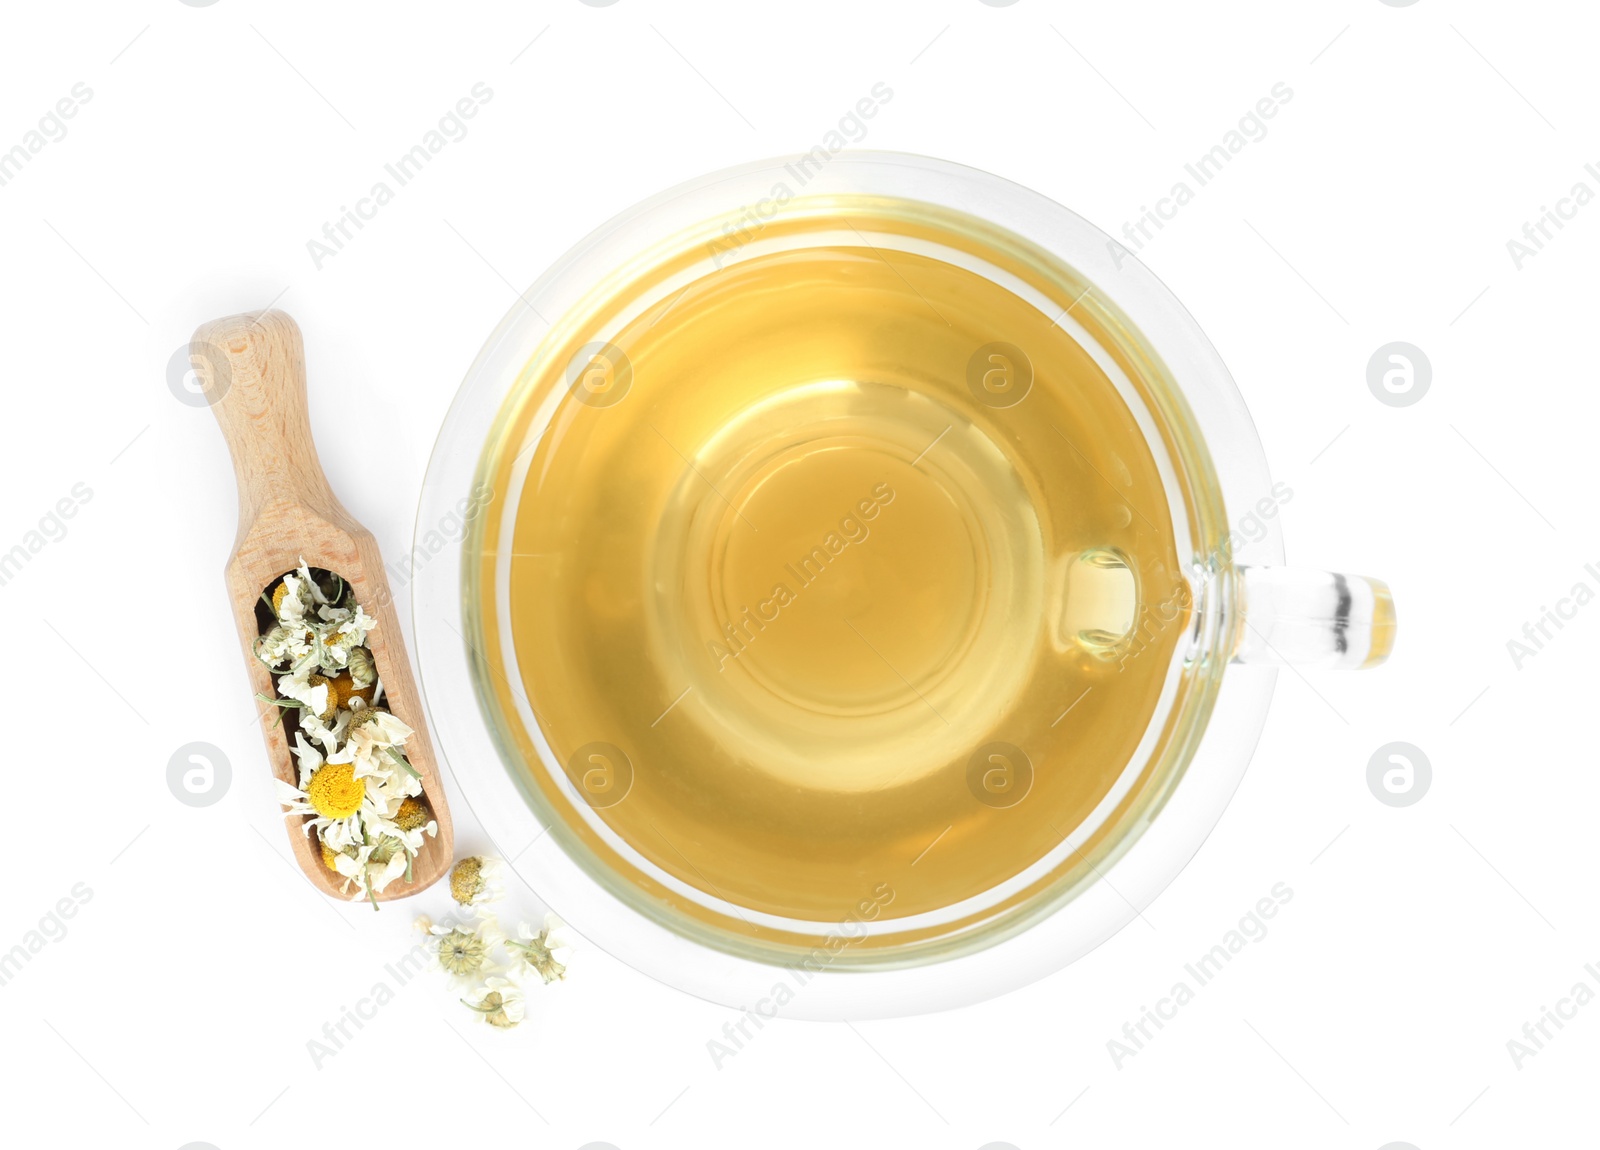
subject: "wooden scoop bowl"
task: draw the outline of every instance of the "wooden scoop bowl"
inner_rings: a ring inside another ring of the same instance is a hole
[[[225,574],[254,693],[277,696],[270,672],[252,652],[262,627],[257,614],[265,588],[303,563],[339,574],[353,589],[357,602],[378,621],[367,640],[391,712],[415,731],[403,749],[422,780],[423,794],[439,827],[415,858],[412,883],[396,880],[375,897],[384,901],[422,891],[450,870],[453,848],[452,826],[420,700],[376,540],[338,503],[320,466],[309,427],[303,342],[298,326],[287,314],[272,309],[257,316],[239,315],[212,321],[197,329],[190,346],[193,365],[231,451],[239,494],[238,535]],[[296,816],[284,819],[294,855],[311,884],[330,896],[345,899],[343,878],[324,866],[319,841]],[[278,779],[298,786],[297,768],[277,706],[258,703],[271,766]]]

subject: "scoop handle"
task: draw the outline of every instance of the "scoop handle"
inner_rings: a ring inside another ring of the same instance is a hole
[[[255,315],[241,314],[210,321],[196,330],[190,345],[191,361],[202,392],[217,418],[233,460],[239,493],[241,537],[271,502],[296,503],[333,524],[356,526],[334,496],[319,462],[309,423],[303,338],[296,322],[283,311],[269,310]]]

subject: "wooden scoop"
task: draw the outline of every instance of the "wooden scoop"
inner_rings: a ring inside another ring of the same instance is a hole
[[[320,466],[309,427],[303,342],[295,321],[275,309],[257,316],[237,315],[200,326],[191,343],[191,360],[231,451],[239,494],[238,535],[225,572],[254,693],[272,698],[277,694],[270,672],[252,652],[261,628],[257,612],[265,588],[303,563],[336,573],[352,586],[357,601],[378,623],[367,639],[391,712],[416,732],[405,744],[405,756],[421,777],[423,794],[439,827],[415,858],[412,883],[397,880],[376,898],[386,900],[419,892],[447,873],[453,857],[452,825],[423,711],[376,541],[337,501]],[[319,839],[305,832],[299,816],[284,819],[295,858],[312,884],[330,896],[343,898],[344,879],[324,866]],[[275,776],[297,786],[297,769],[277,707],[259,703],[264,736]]]

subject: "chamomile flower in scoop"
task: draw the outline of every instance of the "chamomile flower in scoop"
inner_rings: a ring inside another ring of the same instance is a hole
[[[414,731],[387,711],[373,706],[363,706],[352,711],[347,729],[345,745],[330,758],[335,761],[349,761],[363,764],[362,774],[378,774],[397,769],[410,776],[409,764],[402,766],[404,757],[400,749]],[[420,792],[420,782],[418,788],[405,794],[415,794]]]
[[[330,754],[337,750],[339,743],[343,738],[351,717],[350,713],[342,711],[337,714],[332,724],[325,724],[319,716],[313,714],[308,710],[302,710],[299,716],[299,724],[302,731],[312,740],[319,745],[324,753]]]
[[[303,593],[307,598],[306,606],[309,610],[321,605],[326,605],[330,603],[330,599],[312,575],[302,555],[300,565],[298,569],[298,580]],[[293,576],[285,576],[285,582]]]
[[[302,670],[281,677],[276,681],[279,696],[300,702],[309,714],[315,715],[325,722],[335,718],[337,711],[331,692],[330,681],[324,676]]]
[[[314,609],[316,602],[314,595],[315,585],[303,566],[299,573],[286,574],[272,595],[272,607],[279,621],[292,628],[303,625],[306,621],[308,613]]]
[[[402,800],[392,817],[379,820],[369,830],[378,835],[378,850],[384,857],[373,856],[378,861],[386,861],[387,854],[399,851],[415,856],[423,848],[425,837],[437,835],[437,822],[430,817],[426,807],[421,805],[416,798],[408,797]]]
[[[347,661],[350,676],[357,687],[364,689],[374,686],[377,681],[377,674],[374,660],[369,649],[363,646],[357,646],[350,651]]]
[[[322,756],[297,734],[296,753],[299,758],[300,787],[275,779],[279,800],[287,809],[286,813],[307,816],[302,826],[306,833],[317,832],[323,843],[335,851],[366,845],[365,823],[386,818],[391,812],[381,794],[370,794],[368,780],[356,777],[354,764],[325,761],[315,767],[311,765]]]
[[[393,819],[395,826],[405,832],[424,832],[430,835],[437,834],[437,823],[432,817],[432,813],[424,799],[409,797],[402,802]]]
[[[302,664],[313,652],[309,631],[302,627],[276,623],[265,632],[256,643],[256,653],[263,663],[276,673],[291,671]]]
[[[361,854],[348,866],[341,865],[336,868],[355,882],[355,892],[352,898],[356,900],[367,899],[376,893],[382,893],[390,884],[406,875],[411,868],[411,855],[391,845],[394,841],[381,836],[375,844],[361,848]]]
[[[331,633],[348,637],[347,641],[354,645],[364,645],[368,634],[378,626],[376,620],[364,611],[360,603],[346,607],[325,606],[318,609],[317,615],[328,627]]]

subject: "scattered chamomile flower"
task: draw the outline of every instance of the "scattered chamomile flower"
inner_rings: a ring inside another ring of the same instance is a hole
[[[506,945],[513,957],[514,969],[519,973],[535,970],[546,984],[564,978],[571,949],[571,943],[564,926],[554,914],[546,913],[543,929],[537,932],[526,922],[519,924],[518,939],[507,939]]]
[[[503,893],[502,866],[498,859],[474,856],[459,860],[448,877],[452,899],[462,906],[476,906],[499,900]]]
[[[417,920],[417,925],[429,935],[426,945],[433,965],[458,978],[473,978],[490,973],[496,969],[491,960],[492,953],[505,939],[493,920],[480,920],[474,927],[444,923],[436,924],[424,917]]]
[[[483,984],[472,991],[470,996],[461,1000],[468,1007],[481,1015],[486,1023],[497,1028],[510,1029],[522,1022],[525,1015],[525,1000],[522,990],[509,980],[498,976],[488,976]]]
[[[545,914],[543,928],[536,932],[526,921],[519,926],[519,939],[506,938],[500,920],[491,912],[481,909],[472,925],[455,922],[436,924],[426,917],[417,918],[416,924],[426,935],[430,964],[451,974],[453,981],[468,988],[461,1002],[495,1028],[511,1029],[526,1019],[526,1002],[520,976],[537,971],[544,985],[564,978],[570,946],[563,924],[552,914]],[[480,864],[496,861],[472,857],[461,862]],[[501,954],[509,955],[511,969],[503,968]]]

